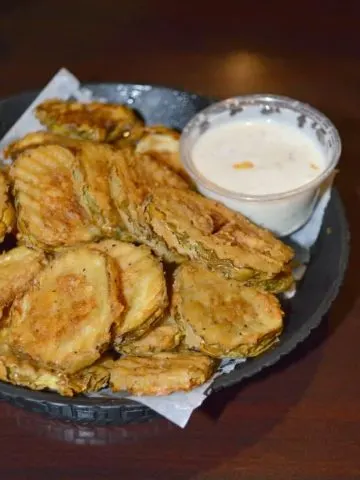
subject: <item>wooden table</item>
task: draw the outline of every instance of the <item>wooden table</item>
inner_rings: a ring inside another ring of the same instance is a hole
[[[360,4],[356,1],[304,0],[300,2],[223,0],[211,6],[209,1],[198,0],[175,2],[162,0],[82,1],[76,0],[46,1],[6,0],[0,5],[0,51],[1,59],[0,94],[5,95],[43,86],[60,66],[66,66],[84,81],[130,81],[158,83],[222,97],[238,94],[263,91],[289,95],[311,103],[329,115],[339,127],[344,143],[341,172],[337,181],[351,224],[354,245],[360,245],[360,229],[356,224],[360,206],[360,43],[359,28]],[[187,428],[182,430],[162,420],[132,427],[92,428],[63,424],[0,403],[0,478],[6,480],[56,480],[169,479],[214,480],[222,479],[275,480],[360,479],[360,364],[359,357],[360,323],[359,279],[360,251],[358,247],[353,250],[346,282],[327,319],[308,341],[278,365],[252,380],[211,397],[203,409],[194,414]]]

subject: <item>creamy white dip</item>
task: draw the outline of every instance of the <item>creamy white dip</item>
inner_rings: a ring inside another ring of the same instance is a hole
[[[296,126],[259,119],[254,120],[233,122],[212,128],[199,137],[194,146],[191,154],[193,163],[198,172],[215,184],[228,190],[241,194],[258,195],[282,193],[304,185],[320,175],[326,167],[326,160],[323,153],[314,141],[308,135],[304,135]]]

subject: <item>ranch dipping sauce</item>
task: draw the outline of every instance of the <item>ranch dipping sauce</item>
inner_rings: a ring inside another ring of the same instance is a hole
[[[324,155],[314,142],[295,127],[270,121],[260,119],[252,121],[241,121],[225,124],[207,131],[196,142],[192,151],[192,159],[194,166],[205,178],[225,189],[242,194],[259,195],[282,193],[300,187],[317,177],[326,168],[326,161]]]
[[[326,189],[321,188],[325,182],[330,182],[341,153],[341,141],[337,130],[331,121],[323,114],[311,106],[291,98],[267,94],[256,94],[234,97],[212,104],[196,114],[183,129],[180,140],[180,157],[187,172],[192,178],[199,192],[205,196],[211,198],[244,215],[255,223],[268,229],[279,236],[289,235],[304,225],[311,216],[321,195]]]

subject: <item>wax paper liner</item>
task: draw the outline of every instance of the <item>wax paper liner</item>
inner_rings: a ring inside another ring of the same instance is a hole
[[[224,359],[220,365],[219,369],[209,381],[189,392],[180,392],[165,396],[154,396],[132,397],[125,393],[114,393],[106,389],[88,396],[95,397],[127,398],[142,403],[181,427],[185,427],[193,411],[201,405],[211,390],[210,387],[217,376],[229,373],[238,365],[245,361],[245,359]],[[82,87],[79,80],[67,70],[63,68],[56,74],[41,92],[26,111],[0,141],[0,151],[10,143],[16,139],[34,131],[45,130],[33,114],[33,109],[44,100],[56,97],[65,100],[73,98],[83,102],[88,102],[94,100],[106,102],[106,98],[93,98],[92,93],[89,89]],[[294,246],[298,265],[293,272],[296,279],[301,279],[305,273],[307,265],[310,259],[310,249],[317,239],[320,231],[325,210],[330,199],[333,176],[321,188],[319,197],[311,217],[305,226],[289,237],[290,243]],[[285,297],[290,298],[296,294],[296,290],[288,291]],[[2,152],[0,159],[5,163],[9,162],[2,157]]]

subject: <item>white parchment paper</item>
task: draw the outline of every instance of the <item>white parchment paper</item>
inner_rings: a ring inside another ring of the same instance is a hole
[[[180,393],[157,397],[150,396],[132,397],[124,393],[113,393],[108,389],[88,395],[94,397],[129,398],[147,406],[181,427],[185,427],[193,411],[201,405],[207,396],[207,391],[217,376],[229,373],[237,366],[245,361],[245,359],[230,360],[223,360],[217,372],[207,383],[189,392]],[[26,111],[0,141],[0,160],[6,163],[2,155],[2,150],[11,142],[31,132],[44,129],[33,114],[34,108],[46,99],[57,98],[65,100],[73,97],[83,102],[88,102],[92,100],[106,101],[106,99],[93,98],[90,90],[81,87],[80,81],[66,69],[61,69],[49,82]],[[310,259],[310,249],[318,237],[322,223],[325,210],[330,199],[332,180],[323,187],[313,214],[308,223],[289,238],[296,244],[297,259],[300,264],[293,273],[296,279],[301,279],[306,270],[306,266]],[[296,294],[295,290],[287,293],[288,299]]]

